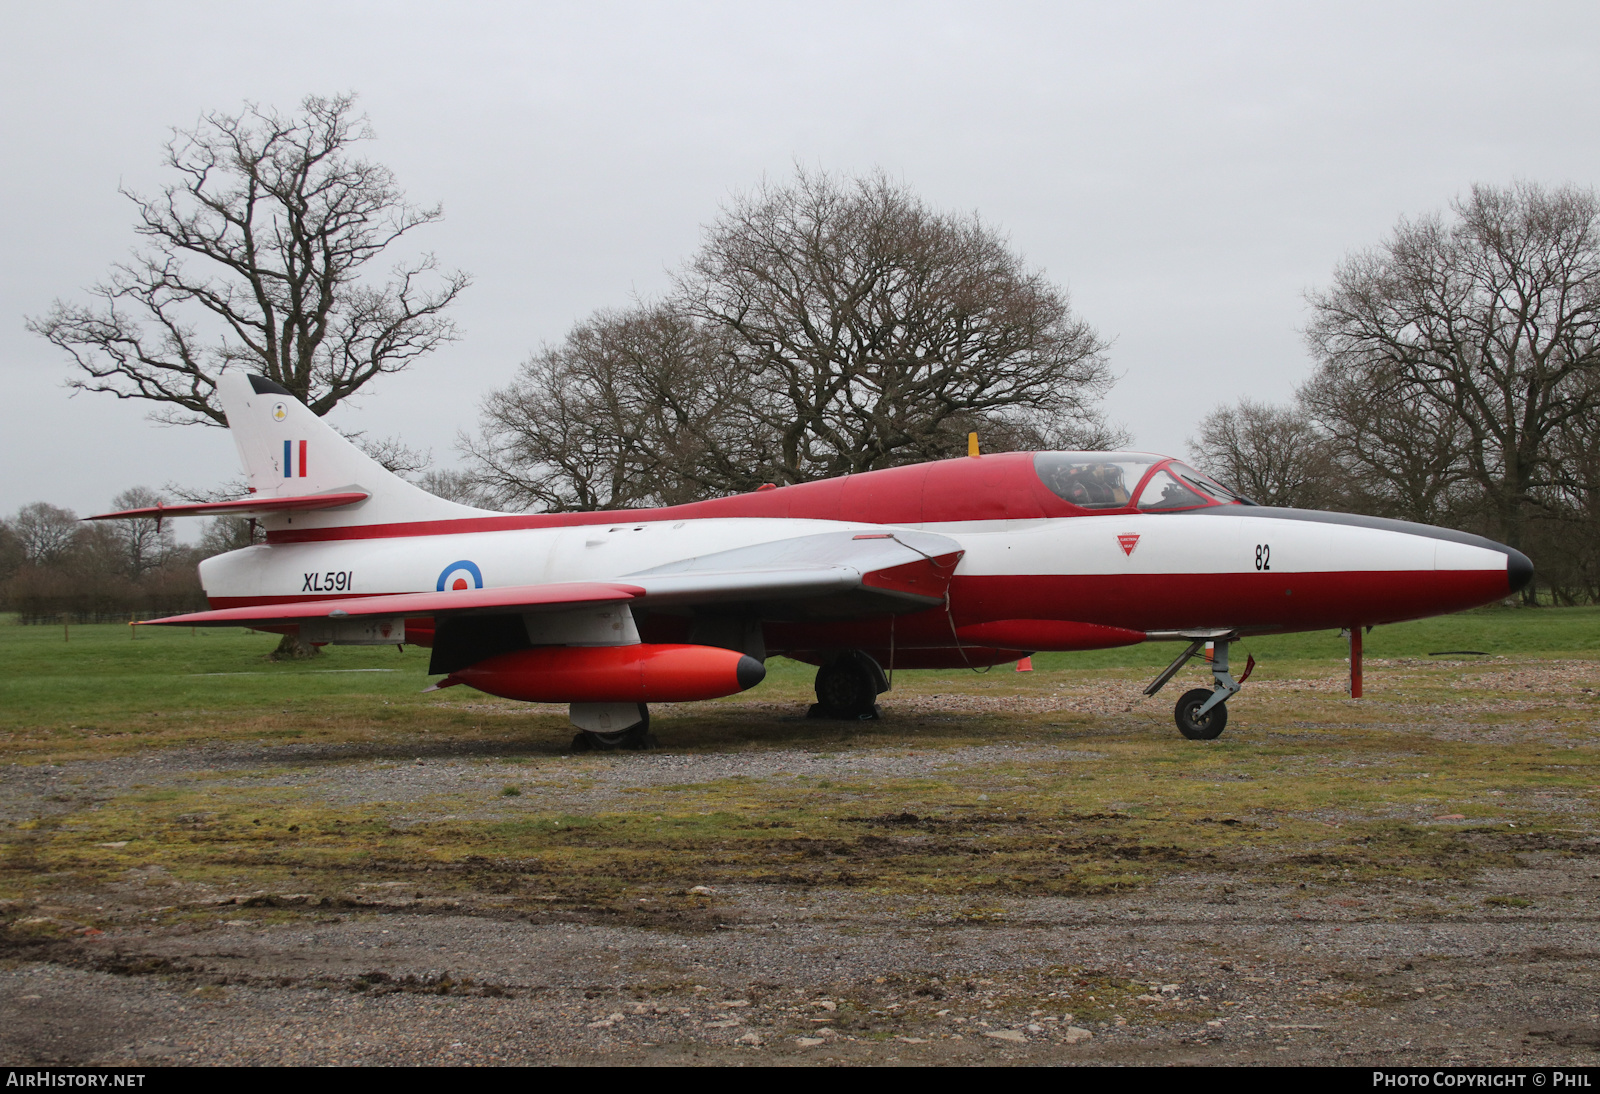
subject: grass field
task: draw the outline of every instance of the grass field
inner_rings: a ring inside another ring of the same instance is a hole
[[[570,736],[558,707],[531,708],[458,690],[424,695],[428,650],[418,647],[330,647],[312,662],[269,662],[277,636],[227,629],[130,628],[124,625],[74,626],[65,640],[62,628],[0,624],[0,750],[14,761],[98,756],[199,741],[371,741],[421,735],[477,734],[494,740],[528,733],[530,710],[547,714],[562,743]],[[1370,687],[1383,687],[1382,662],[1466,649],[1492,656],[1541,659],[1600,659],[1600,607],[1529,610],[1490,609],[1375,629],[1366,639]],[[1178,651],[1172,643],[1153,643],[1113,650],[1036,656],[1031,676],[1000,666],[988,672],[897,672],[896,688],[903,693],[1008,693],[1041,696],[1065,681],[1077,686],[1098,678],[1121,681],[1151,676]],[[1332,632],[1251,639],[1236,650],[1258,660],[1255,681],[1286,677],[1342,678],[1346,643]],[[752,693],[730,699],[808,703],[813,668],[777,657],[769,662],[769,678]],[[1248,706],[1248,689],[1234,709]]]

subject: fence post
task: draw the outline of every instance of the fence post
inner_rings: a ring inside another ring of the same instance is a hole
[[[1363,634],[1360,625],[1353,625],[1350,629],[1350,696],[1355,699],[1363,698]]]

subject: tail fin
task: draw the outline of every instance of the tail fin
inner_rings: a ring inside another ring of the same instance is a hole
[[[359,489],[369,495],[366,500],[347,508],[271,516],[264,521],[269,529],[292,524],[296,527],[331,527],[436,520],[482,515],[485,511],[438,498],[394,475],[343,437],[283,387],[261,376],[229,370],[218,379],[218,393],[254,497],[283,498]]]

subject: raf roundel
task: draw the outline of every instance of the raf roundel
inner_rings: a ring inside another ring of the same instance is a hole
[[[281,402],[277,402],[272,407],[271,414],[274,420],[281,423],[287,418],[287,407],[285,403]]]
[[[442,592],[450,590],[482,589],[484,584],[481,570],[473,561],[461,560],[452,563],[445,567],[438,579],[436,591]]]

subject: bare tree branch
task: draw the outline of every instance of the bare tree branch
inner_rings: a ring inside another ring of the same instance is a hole
[[[1333,493],[1332,466],[1328,445],[1303,410],[1295,407],[1277,407],[1243,398],[1234,406],[1218,408],[1200,421],[1197,436],[1189,442],[1190,452],[1196,464],[1261,505],[1316,508],[1325,504]]]
[[[751,412],[779,442],[767,472],[776,481],[791,482],[945,456],[965,450],[965,426],[977,419],[1071,422],[1081,432],[1104,432],[1095,404],[1112,383],[1101,340],[1085,323],[1072,317],[1064,291],[1028,269],[1004,239],[974,216],[942,215],[881,174],[846,181],[801,169],[789,186],[766,186],[731,204],[708,230],[703,248],[678,283],[690,314],[728,333],[730,350],[751,384]]]
[[[597,314],[525,364],[514,383],[486,400],[480,435],[462,440],[480,484],[505,505],[549,509],[587,509],[673,502],[965,453],[967,431],[980,430],[988,448],[1116,445],[1127,438],[1099,415],[1097,402],[1112,381],[1099,337],[1071,314],[1065,296],[977,218],[942,215],[880,175],[847,181],[801,171],[789,186],[763,188],[725,208],[666,303]]]
[[[443,312],[471,282],[463,272],[440,273],[432,255],[395,265],[381,283],[367,279],[366,267],[394,242],[441,217],[440,207],[421,208],[406,201],[389,169],[358,157],[355,146],[373,138],[367,119],[353,116],[354,96],[307,97],[292,117],[251,104],[238,114],[209,113],[191,130],[175,130],[164,163],[178,178],[152,198],[123,190],[137,210],[136,230],[145,246],[90,290],[94,304],[56,303],[48,314],[28,320],[28,328],[67,352],[77,371],[72,387],[157,403],[151,417],[170,423],[226,424],[214,396],[217,377],[228,366],[244,367],[278,381],[320,416],[379,376],[402,370],[458,333]]]
[[[1309,296],[1315,315],[1306,336],[1321,365],[1317,398],[1330,408],[1353,393],[1387,393],[1445,444],[1417,455],[1442,490],[1456,473],[1475,483],[1489,503],[1495,532],[1511,546],[1523,547],[1528,522],[1542,504],[1541,493],[1562,479],[1559,435],[1594,417],[1600,403],[1600,202],[1591,190],[1518,184],[1507,188],[1477,187],[1453,206],[1451,220],[1436,216],[1401,222],[1392,236],[1374,250],[1351,256],[1336,271],[1332,288]]]
[[[734,489],[752,489],[769,442],[747,410],[745,388],[717,334],[668,304],[600,313],[576,327],[559,346],[547,347],[524,364],[513,384],[487,397],[480,436],[462,439],[479,487],[504,506],[558,511],[675,503]]]

